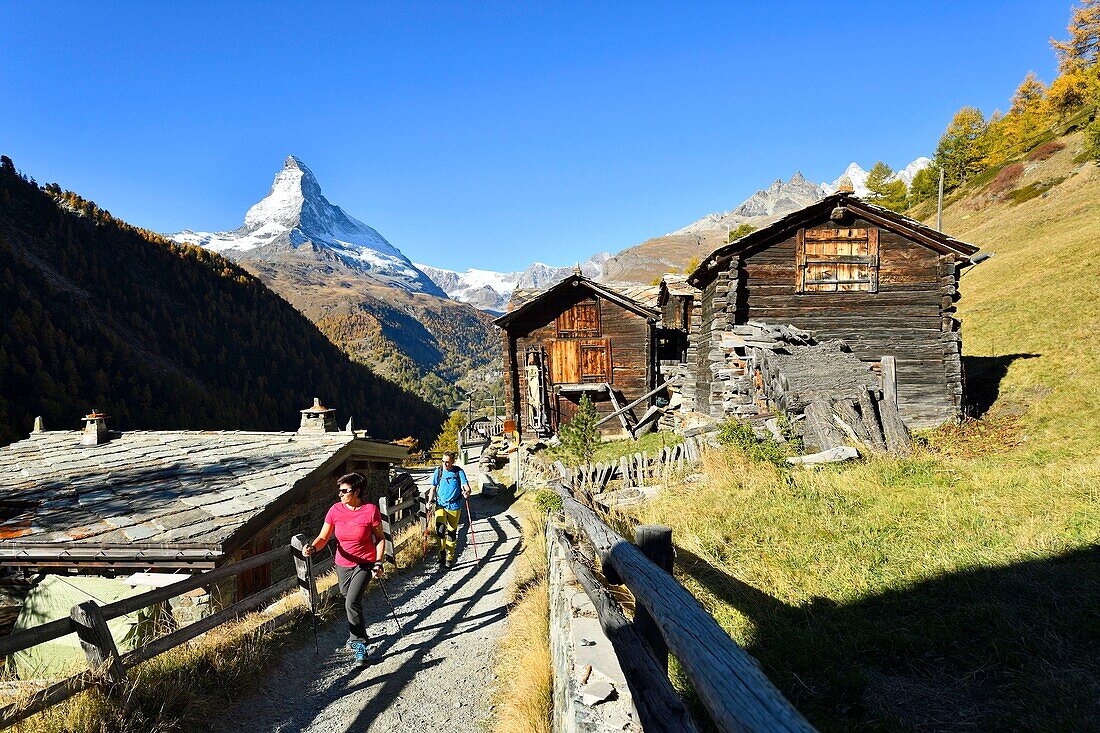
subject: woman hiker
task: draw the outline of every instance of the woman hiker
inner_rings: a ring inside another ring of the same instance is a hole
[[[448,451],[443,454],[443,464],[434,471],[428,497],[429,504],[435,506],[435,516],[436,532],[439,543],[439,567],[454,568],[456,549],[457,532],[461,507],[471,493],[467,478],[462,468],[455,466],[455,452]]]
[[[310,556],[325,546],[334,533],[337,541],[335,563],[340,589],[344,597],[349,630],[348,647],[354,650],[357,664],[367,665],[369,652],[361,602],[364,591],[372,577],[380,577],[383,573],[382,557],[385,551],[385,538],[382,531],[379,511],[376,505],[364,502],[363,495],[365,480],[360,473],[350,473],[338,479],[339,501],[328,510],[320,532],[314,541],[303,548],[303,555]]]

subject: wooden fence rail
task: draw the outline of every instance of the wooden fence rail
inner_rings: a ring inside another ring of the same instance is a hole
[[[757,661],[736,644],[694,597],[666,571],[647,558],[640,549],[617,534],[591,509],[575,500],[566,484],[555,484],[555,489],[562,498],[565,515],[586,537],[598,554],[604,574],[610,582],[624,584],[634,597],[638,608],[644,609],[671,652],[679,661],[718,730],[723,731],[814,731],[812,727],[763,674]]]
[[[423,523],[426,516],[425,498],[420,495],[419,489],[411,475],[407,473],[398,473],[391,483],[389,496],[380,497],[378,503],[382,521],[382,528],[386,541],[385,560],[395,564],[397,553],[416,538],[407,536],[401,543],[395,543],[393,539],[414,522]]]
[[[263,606],[297,587],[316,597],[316,577],[328,571],[333,563],[331,558],[312,565],[312,575],[307,572],[300,548],[309,540],[298,534],[289,545],[188,577],[180,582],[101,606],[90,600],[73,607],[69,617],[17,632],[0,639],[0,658],[76,632],[90,668],[31,694],[27,700],[0,708],[0,728],[8,726],[65,700],[94,685],[101,684],[110,688],[125,680],[127,671],[137,665],[184,643],[216,627]],[[196,588],[209,586],[219,581],[288,556],[296,559],[297,573],[198,621],[179,628],[121,655],[107,626],[107,621],[162,602]],[[264,628],[275,628],[292,620],[298,612],[292,609],[264,622]]]
[[[568,468],[559,460],[554,465],[562,481],[572,489],[592,494],[605,492],[612,480],[622,480],[622,488],[651,486],[655,483],[667,483],[673,474],[680,474],[689,466],[699,462],[704,443],[702,437],[693,436],[674,446],[666,446],[652,456],[647,452],[637,452],[629,456],[623,456],[616,462],[585,464]]]

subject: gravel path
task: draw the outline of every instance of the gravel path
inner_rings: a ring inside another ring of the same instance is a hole
[[[374,664],[363,669],[355,665],[351,652],[343,648],[348,635],[342,609],[338,619],[319,629],[319,653],[311,643],[287,653],[258,688],[242,699],[220,720],[212,722],[211,730],[253,733],[312,731],[446,731],[452,733],[484,731],[490,712],[490,689],[494,681],[493,654],[504,629],[506,593],[518,552],[521,529],[517,518],[503,505],[474,495],[471,502],[480,561],[476,561],[464,525],[460,526],[459,555],[455,569],[441,572],[433,562],[384,580],[406,635],[399,638],[385,598],[373,582],[364,602]]]

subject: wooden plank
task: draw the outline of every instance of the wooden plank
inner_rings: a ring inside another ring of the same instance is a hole
[[[0,708],[0,728],[5,728],[66,700],[91,686],[94,680],[90,672],[86,671],[52,684],[45,688],[34,693],[26,700],[21,703],[13,704]]]
[[[868,391],[864,390],[859,393],[859,401],[862,420],[867,429],[872,441],[872,448],[878,452],[886,452],[886,445],[878,417],[874,408],[873,398]]]
[[[673,383],[675,379],[669,379],[656,388],[624,406],[616,409],[616,411],[597,422],[597,427],[613,417],[618,416],[620,412],[625,412],[664,389]],[[613,402],[617,402],[617,398],[613,398]]]
[[[590,568],[573,558],[570,563],[573,573],[595,607],[600,624],[611,643],[623,672],[643,729],[648,732],[671,733],[695,733],[699,730],[681,698],[674,690],[665,672],[645,650],[644,644],[631,623],[619,609],[613,597],[600,585]],[[573,557],[572,549],[561,530],[551,527],[553,537],[567,559]]]
[[[896,401],[883,399],[878,405],[887,447],[891,453],[901,456],[909,456],[912,452],[912,447],[908,431],[900,415]]]
[[[880,362],[880,367],[882,388],[884,399],[897,402],[897,369],[896,358],[893,356],[883,356]]]
[[[832,418],[832,410],[826,401],[822,398],[817,398],[807,405],[804,411],[807,419],[807,425],[818,448],[823,451],[844,445],[844,436],[835,424]]]
[[[288,544],[266,552],[193,576],[177,583],[111,603],[102,607],[103,616],[109,620],[142,609],[200,587],[208,586],[217,581],[286,557],[291,551]]]
[[[294,551],[293,556],[296,574],[296,581],[304,601],[311,609],[316,608],[317,595],[316,574],[309,572],[313,569],[311,562],[307,561],[303,553],[303,549],[309,542],[305,534],[298,534],[291,538],[291,546]]]
[[[658,567],[671,575],[673,571],[673,556],[672,528],[660,525],[640,525],[635,528],[635,543],[642,554]],[[667,675],[668,663],[668,647],[664,640],[656,623],[644,607],[637,608],[634,617],[634,628],[646,645],[660,669]]]
[[[67,617],[13,633],[0,639],[0,658],[5,657],[34,646],[57,639],[70,633],[74,633],[76,628],[71,618]]]
[[[648,560],[636,547],[613,532],[592,510],[573,499],[561,485],[554,486],[562,497],[564,511],[581,529],[606,563],[610,564],[631,591],[639,605],[648,611],[657,624],[671,652],[676,656],[719,731],[814,731],[809,723],[782,695],[763,673],[758,662],[737,645],[690,593],[671,576]]]
[[[852,432],[855,441],[875,451],[876,447],[866,426],[851,400],[843,399],[833,402],[833,409],[836,415],[843,422],[843,426]]]

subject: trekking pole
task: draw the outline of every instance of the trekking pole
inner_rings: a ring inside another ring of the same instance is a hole
[[[380,587],[381,587],[386,601],[390,608],[394,621],[398,628],[400,636],[403,637],[404,633],[403,629],[398,619],[395,608],[391,601],[387,590],[380,576],[376,578]]]
[[[476,535],[474,529],[474,518],[469,506],[468,499],[465,499],[466,510],[468,519],[471,539],[476,561],[480,559],[476,543]]]
[[[312,631],[315,644],[315,654],[319,654],[316,617],[317,612],[316,605],[315,581],[313,571],[312,551],[309,555],[305,555],[307,577],[309,585],[307,589],[309,594],[310,604],[310,614]]]

